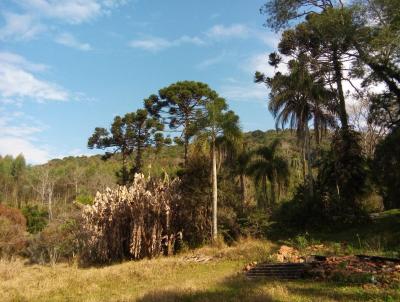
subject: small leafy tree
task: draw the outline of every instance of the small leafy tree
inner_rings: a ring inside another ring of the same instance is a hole
[[[151,147],[160,148],[163,144],[169,142],[164,137],[162,133],[163,125],[158,119],[149,117],[146,109],[140,109],[135,112],[127,113],[124,117],[116,116],[111,126],[110,131],[104,128],[96,128],[93,134],[88,141],[88,147],[92,149],[94,148],[106,150],[105,159],[116,153],[120,153],[122,158],[122,168],[119,175],[120,183],[125,184],[132,180],[133,175],[141,171],[143,159],[142,158],[144,149]],[[129,158],[135,152],[135,163],[133,168],[129,171],[127,166]]]

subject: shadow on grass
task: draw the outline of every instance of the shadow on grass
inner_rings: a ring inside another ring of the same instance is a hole
[[[143,302],[202,301],[217,301],[221,302],[230,301],[238,301],[242,302],[251,301],[275,302],[294,301],[361,301],[399,301],[400,294],[393,291],[388,291],[380,289],[374,289],[364,290],[361,286],[340,284],[332,282],[315,282],[311,280],[289,281],[281,281],[265,279],[255,280],[248,280],[242,277],[230,278],[220,284],[215,288],[207,290],[193,290],[187,289],[155,290],[147,294],[137,301]]]
[[[301,297],[306,301],[324,301],[328,299],[335,301],[384,301],[400,301],[400,293],[395,290],[391,290],[380,288],[375,288],[365,289],[360,285],[343,284],[334,282],[323,282],[302,281],[298,282],[292,282],[286,286],[290,295]]]
[[[179,284],[173,289],[154,290],[146,294],[137,301],[145,302],[200,301],[218,302],[223,301],[238,301],[243,302],[250,301],[275,302],[308,301],[341,301],[345,302],[356,301],[400,301],[400,292],[376,288],[372,288],[364,290],[362,286],[356,285],[350,285],[332,282],[318,282],[311,280],[305,280],[291,281],[266,279],[250,280],[241,275],[235,277],[231,277],[209,289],[199,290],[184,288],[179,289]]]
[[[262,292],[261,287],[269,280],[250,280],[241,274],[234,277],[227,278],[222,282],[215,285],[215,287],[203,290],[195,290],[188,288],[183,288],[179,289],[179,284],[176,285],[176,289],[166,290],[155,290],[149,293],[145,294],[142,298],[137,300],[141,302],[153,302],[192,301],[216,301],[220,302],[227,301],[245,301],[280,302],[281,300],[274,299],[270,294]]]

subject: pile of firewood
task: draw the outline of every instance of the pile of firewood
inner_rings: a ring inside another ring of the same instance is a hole
[[[162,181],[156,181],[146,178],[141,174],[137,174],[131,187],[121,186],[114,190],[107,189],[105,193],[97,193],[94,204],[85,208],[83,213],[85,236],[83,244],[84,248],[82,256],[84,262],[95,263],[102,263],[125,259],[140,259],[146,257],[153,257],[160,254],[163,248],[162,241],[165,237],[174,237],[171,228],[171,222],[174,217],[172,210],[172,202],[178,201],[180,197],[178,188],[179,180],[171,181],[167,178]]]

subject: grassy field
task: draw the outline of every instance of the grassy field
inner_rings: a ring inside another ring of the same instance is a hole
[[[268,259],[270,254],[276,251],[277,246],[267,241],[245,240],[232,247],[212,248],[207,247],[175,257],[129,262],[104,267],[83,269],[75,265],[59,264],[54,267],[34,265],[25,266],[21,260],[10,262],[0,262],[0,298],[2,302],[13,301],[175,301],[331,301],[400,301],[400,292],[394,289],[383,289],[372,286],[348,285],[330,282],[316,282],[309,280],[296,281],[246,280],[241,271],[245,264],[254,260],[262,261]],[[203,263],[191,262],[189,256],[194,254],[214,257],[209,262]]]

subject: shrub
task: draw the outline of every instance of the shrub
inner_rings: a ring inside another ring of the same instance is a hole
[[[25,247],[27,242],[26,231],[26,221],[24,217],[21,212],[17,209],[7,207],[3,205],[0,205],[0,257],[11,257],[15,255],[20,255]]]
[[[76,201],[77,202],[84,205],[92,205],[93,203],[93,197],[90,195],[86,193],[82,193],[78,195],[77,194]]]
[[[375,178],[378,184],[384,199],[384,205],[386,210],[400,207],[400,142],[400,127],[397,127],[381,142],[378,145],[375,152],[373,165]]]
[[[84,229],[87,235],[84,239],[82,257],[83,263],[105,263],[125,259],[140,259],[146,257],[152,257],[160,254],[162,250],[161,242],[164,235],[171,236],[175,210],[175,203],[179,202],[180,197],[178,193],[178,181],[155,181],[145,178],[142,174],[137,174],[131,187],[119,187],[114,190],[107,189],[103,194],[97,193],[93,206],[87,206],[84,211]]]
[[[19,209],[8,207],[4,205],[0,204],[0,217],[4,217],[8,219],[11,223],[19,225],[23,227],[26,227],[26,220],[24,216]]]
[[[250,213],[244,217],[239,219],[241,234],[246,237],[259,238],[265,237],[269,229],[270,225],[270,218],[268,214],[264,211],[255,211]]]
[[[32,263],[37,263],[42,264],[49,263],[53,265],[58,262],[71,259],[79,253],[82,233],[82,220],[80,211],[75,211],[64,217],[59,217],[53,220],[40,232],[34,235],[29,242],[26,253]]]
[[[27,231],[33,234],[37,233],[43,230],[48,223],[48,212],[45,210],[40,209],[37,205],[33,206],[25,206],[22,210],[22,212],[25,217],[27,221]]]

